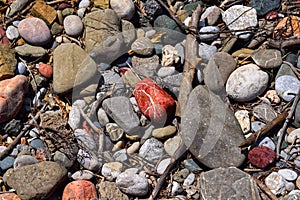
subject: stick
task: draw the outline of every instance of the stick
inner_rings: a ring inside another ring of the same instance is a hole
[[[2,160],[5,156],[9,154],[9,153],[19,142],[24,135],[29,129],[34,122],[39,118],[41,114],[46,108],[48,104],[46,103],[41,109],[35,116],[34,118],[30,120],[29,124],[25,125],[22,130],[14,140],[5,150],[0,153],[0,160]]]
[[[293,37],[289,39],[281,41],[274,40],[272,39],[268,39],[269,46],[275,48],[281,49],[282,48],[288,47],[293,45],[297,45],[300,44],[300,37],[298,36],[294,36],[296,37]]]
[[[252,176],[251,177],[257,184],[262,191],[272,200],[278,200],[278,199],[271,191],[264,183],[263,185],[263,182]]]

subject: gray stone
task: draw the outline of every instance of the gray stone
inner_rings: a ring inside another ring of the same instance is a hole
[[[147,139],[141,147],[139,151],[139,156],[143,158],[144,159],[148,160],[148,161],[153,163],[158,161],[164,154],[164,148],[162,143],[156,139],[154,138],[149,138],[151,139]]]
[[[249,6],[255,8],[255,9],[257,12],[258,16],[262,16],[273,10],[274,10],[280,7],[281,3],[280,5],[281,1],[279,0],[251,0],[249,4]]]
[[[75,180],[89,180],[93,179],[94,175],[94,173],[88,170],[79,170],[72,174],[71,178],[73,178]]]
[[[257,131],[259,130],[266,125],[265,123],[258,121],[253,121],[255,122],[251,122],[251,127],[252,131],[256,132]]]
[[[85,84],[90,81],[92,81],[92,77],[94,77],[96,73],[97,68],[96,64],[89,56],[84,50],[77,45],[72,43],[67,44],[62,44],[55,49],[53,55],[54,64],[53,65],[54,70],[53,75],[53,88],[55,92],[60,93],[64,93],[68,92],[75,87]]]
[[[190,171],[194,173],[199,173],[201,170],[202,172],[202,170],[193,159],[187,159],[183,161],[184,167],[188,169]]]
[[[21,120],[11,119],[13,120],[11,120],[4,126],[3,130],[5,133],[10,135],[11,136],[17,136],[19,133],[22,127],[22,125]]]
[[[99,86],[100,86],[99,90],[101,91],[103,88],[104,92],[106,88],[107,90],[107,87],[113,84],[115,84],[114,91],[112,95],[113,96],[124,96],[124,95],[126,92],[126,90],[122,77],[120,77],[120,75],[115,72],[111,71],[106,71],[102,73],[101,74],[100,81]]]
[[[175,21],[168,16],[166,15],[161,15],[157,17],[154,22],[154,27],[158,27],[165,28],[167,29],[180,31],[179,27],[178,26]]]
[[[102,164],[99,162],[98,158],[99,157],[94,154],[96,153],[91,152],[87,152],[81,149],[79,149],[77,156],[77,160],[81,165],[83,167],[88,170],[92,171],[97,172],[100,170]]]
[[[268,175],[265,179],[265,185],[270,189],[273,194],[277,195],[282,193],[285,189],[285,181],[283,177],[276,172],[272,172],[272,173]]]
[[[92,135],[89,134],[84,131],[86,130],[80,129],[76,129],[74,132],[74,134],[76,138],[78,143],[83,146],[89,150],[93,152],[97,152],[98,148],[98,147]]]
[[[185,178],[185,179],[183,183],[183,186],[187,187],[188,186],[192,185],[195,179],[195,174],[191,173]]]
[[[48,199],[49,195],[58,188],[61,187],[61,183],[65,180],[67,174],[67,170],[62,166],[54,162],[46,161],[39,163],[20,167],[12,171],[8,174],[6,174],[6,182],[10,187],[16,189],[17,194],[20,198],[25,200],[42,199]]]
[[[259,200],[261,199],[258,188],[255,181],[251,177],[250,175],[238,169],[233,167],[227,168],[221,168],[215,169],[202,173],[198,179],[199,183],[201,197],[204,199],[221,199],[236,199],[254,199]]]
[[[15,159],[13,157],[9,156],[6,157],[0,161],[0,164],[1,174],[10,168],[13,167]]]
[[[27,71],[27,69],[24,63],[23,62],[19,62],[16,69],[16,74],[25,75]]]
[[[272,106],[271,106],[267,104],[263,103],[258,105],[253,108],[253,115],[257,118],[265,122],[266,123],[270,122],[274,119],[276,118],[277,114],[274,110]]]
[[[157,75],[162,78],[165,77],[172,75],[176,73],[176,71],[175,67],[171,66],[167,67],[162,67],[158,70]]]
[[[182,73],[178,73],[180,74],[177,74],[165,77],[164,79],[163,77],[163,82],[168,88],[171,91],[176,95],[180,94],[179,93],[180,86],[183,75],[182,77]]]
[[[27,44],[25,44],[21,46],[17,46],[15,49],[17,54],[22,55],[20,56],[37,57],[41,57],[47,53],[47,52],[44,48],[36,46],[34,46]]]
[[[276,75],[275,80],[277,80],[280,76],[287,75],[291,76],[296,77],[295,73],[293,71],[290,67],[290,66],[284,63],[280,66],[280,67]]]
[[[69,168],[73,165],[75,161],[75,157],[73,158],[68,157],[67,155],[59,151],[57,151],[54,153],[53,160],[54,162],[58,163],[63,166],[67,168]]]
[[[44,142],[40,139],[34,139],[29,142],[29,143],[31,147],[36,149],[39,148],[44,148],[45,147]]]
[[[17,156],[17,157],[14,162],[14,169],[16,169],[23,166],[39,163],[39,161],[34,157],[30,155],[21,155]]]
[[[150,39],[146,37],[142,37],[137,39],[132,43],[131,48],[134,52],[140,55],[147,56],[152,55],[154,47]]]
[[[133,56],[132,61],[132,65],[137,72],[137,73],[142,75],[146,77],[153,77],[156,73],[156,72],[159,67],[159,57],[156,55],[152,55],[154,56],[143,58],[145,57],[141,57]]]
[[[212,45],[209,45],[205,43],[201,42],[199,45],[198,50],[198,56],[203,60],[201,61],[207,63],[211,58],[217,51],[217,47]]]
[[[184,46],[180,43],[178,43],[175,45],[175,49],[177,50],[179,57],[180,55],[180,60],[181,64],[183,64],[185,59],[185,50]]]
[[[266,89],[268,85],[269,77],[267,73],[261,70],[260,69],[257,65],[253,64],[248,64],[243,66],[242,66],[235,70],[229,77],[226,84],[226,91],[229,97],[236,101],[244,102],[246,101],[250,101],[254,99],[263,93]]]
[[[22,10],[29,1],[30,0],[15,0],[17,1],[13,1],[12,4],[11,4],[9,9],[7,9],[6,16],[11,17],[18,12]]]
[[[55,21],[51,27],[51,30],[50,30],[53,35],[57,35],[61,33],[62,32],[64,27],[58,23],[56,22]]]
[[[80,113],[80,109],[83,109],[86,104],[85,101],[78,99],[80,100],[76,100],[72,105],[72,108],[69,113],[69,116],[68,123],[73,130],[77,129],[77,128],[81,127],[82,117]]]
[[[105,126],[108,122],[109,124],[109,120],[108,117],[105,112],[101,107],[100,110],[99,108],[97,112],[97,116],[99,123],[103,126]]]
[[[122,172],[123,168],[123,164],[119,162],[108,162],[110,163],[106,163],[102,166],[101,173],[106,179],[110,181],[114,181],[121,172]]]
[[[294,98],[297,93],[300,86],[300,81],[295,77],[286,75],[282,75],[284,76],[281,76],[275,80],[275,89],[279,96],[285,100],[286,101],[290,101]]]
[[[173,175],[173,180],[177,182],[181,183],[186,179],[189,174],[190,173],[188,169],[185,168],[177,172]]]
[[[262,68],[268,69],[275,68],[279,67],[282,63],[282,58],[281,53],[279,50],[273,49],[260,49],[251,54],[251,57],[258,66]]]
[[[124,39],[124,43],[128,46],[129,46],[136,40],[137,36],[136,30],[134,25],[129,21],[125,20],[121,20],[121,26],[122,34]]]
[[[81,20],[81,18],[76,15],[67,15],[69,16],[65,17],[64,22],[63,20],[64,27],[66,34],[67,34],[73,37],[77,37],[78,36],[82,33],[83,29],[83,24]]]
[[[232,112],[220,98],[212,93],[209,93],[207,89],[200,85],[199,84],[190,94],[185,109],[182,115],[182,121],[181,128],[182,138],[186,146],[195,156],[198,160],[209,168],[213,168],[234,166],[238,167],[244,162],[245,158],[244,154],[241,153],[239,146],[244,140],[241,128],[237,120]]]
[[[216,21],[217,22],[220,17],[221,13],[221,9],[219,7],[215,6],[211,6],[207,8],[206,9],[202,14],[200,18],[200,21],[204,21],[208,24],[206,25],[215,25]]]
[[[284,178],[285,180],[290,181],[294,181],[296,180],[298,176],[297,172],[294,171],[290,169],[279,169],[278,172],[278,174]]]
[[[15,26],[9,25],[11,26],[8,26],[6,31],[6,35],[8,39],[13,40],[19,37],[19,33],[17,28]]]
[[[181,146],[182,146],[183,142],[180,135],[177,135],[173,137],[168,139],[168,140],[164,142],[164,149],[168,155],[172,157],[174,156],[177,149]]]
[[[219,28],[218,26],[204,26],[206,27],[202,27],[199,31],[199,36],[201,41],[211,41],[217,38],[218,38],[220,29]],[[207,32],[212,32],[208,34],[207,33]]]
[[[122,149],[118,151],[116,151],[113,155],[113,157],[116,161],[121,162],[125,162],[128,158],[127,154],[126,149]]]
[[[164,139],[168,138],[172,136],[176,133],[177,130],[176,127],[169,125],[167,126],[166,126],[162,128],[158,128],[153,130],[152,132],[152,136],[158,139]]]
[[[116,13],[119,17],[123,19],[130,20],[133,16],[135,12],[135,6],[132,0],[110,0],[110,6]]]
[[[120,174],[119,175],[116,180],[116,183],[119,189],[123,192],[130,195],[137,196],[144,196],[148,193],[149,189],[149,187],[148,180],[144,177],[141,176],[137,174],[127,173],[129,172],[124,172]]]
[[[112,123],[107,123],[105,127],[106,127],[106,130],[110,138],[113,142],[117,142],[118,141],[122,138],[124,134],[124,130],[117,125],[118,124]]]
[[[157,170],[156,168],[157,173],[162,174],[163,174],[166,169],[170,163],[171,162],[171,158],[165,158],[167,159],[163,159],[157,166]]]
[[[90,0],[81,0],[78,6],[80,8],[86,8],[90,6]]]
[[[115,182],[102,181],[96,185],[96,189],[97,188],[99,193],[102,198],[111,199],[129,200],[128,196],[120,191],[120,190],[117,186]]]
[[[130,102],[129,98],[121,96],[117,97],[115,97],[109,98],[104,100],[102,106],[105,111],[126,133],[131,134],[136,134],[136,130],[139,126],[139,119],[134,111]]]
[[[258,146],[265,146],[275,151],[276,147],[275,142],[274,144],[273,140],[268,137],[266,137],[262,140],[261,140]]]

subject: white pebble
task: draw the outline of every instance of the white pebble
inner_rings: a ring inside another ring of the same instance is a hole
[[[277,195],[282,193],[285,189],[285,181],[283,177],[281,176],[276,172],[272,172],[271,174],[266,177],[265,182],[266,186],[271,190],[273,194]]]
[[[81,0],[78,7],[81,8],[86,8],[90,6],[90,0]]]
[[[11,25],[12,26],[7,27],[6,34],[6,35],[9,40],[13,40],[19,37],[19,33],[17,28],[16,27]]]
[[[259,144],[259,146],[264,146],[269,148],[273,150],[277,149],[276,148],[276,146],[272,139],[268,138],[270,137],[265,137]]]
[[[280,169],[278,172],[278,174],[282,176],[285,180],[289,181],[293,181],[297,179],[298,176],[296,172],[292,170],[288,169]]]
[[[195,179],[195,174],[194,173],[190,173],[184,181],[183,186],[188,186],[192,185]]]
[[[157,173],[162,174],[163,174],[166,168],[167,168],[171,161],[171,158],[168,158],[163,160],[158,164],[157,169]]]

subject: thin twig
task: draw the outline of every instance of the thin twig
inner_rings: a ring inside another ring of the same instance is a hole
[[[278,199],[264,183],[263,185],[263,182],[252,176],[251,177],[257,184],[262,191],[272,200],[278,200]]]

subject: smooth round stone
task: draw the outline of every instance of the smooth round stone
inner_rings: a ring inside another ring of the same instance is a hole
[[[258,121],[253,121],[255,122],[251,122],[251,127],[252,131],[256,132],[257,131],[259,130],[266,125],[265,123]]]
[[[77,171],[73,174],[72,174],[71,178],[73,178],[75,180],[90,180],[94,177],[94,173],[88,170],[80,170],[78,171]]]
[[[53,70],[52,66],[48,64],[42,63],[41,65],[40,63],[38,70],[40,73],[40,74],[49,79],[51,78],[53,74]]]
[[[158,165],[156,171],[158,172],[156,173],[163,174],[166,169],[170,163],[171,162],[171,158],[169,158],[162,160]]]
[[[171,75],[175,74],[176,70],[175,67],[171,66],[169,67],[162,67],[158,70],[157,74],[158,76],[163,78]]]
[[[277,149],[276,148],[276,146],[272,139],[268,138],[270,137],[265,137],[259,144],[259,146],[264,146],[269,148],[273,150]]]
[[[297,137],[297,142],[299,142],[300,140],[299,141],[300,137],[300,128],[293,130],[292,132],[287,135],[285,141],[291,144],[292,144]]]
[[[6,157],[2,160],[0,162],[0,173],[5,171],[13,166],[14,164],[15,159],[13,157],[9,156]]]
[[[27,69],[24,63],[23,62],[19,62],[16,69],[16,74],[21,74],[22,75],[26,74],[27,70]]]
[[[208,26],[201,28],[199,32],[199,36],[201,41],[211,41],[217,38],[218,38],[219,32],[220,31],[219,27],[215,26]],[[206,32],[212,32],[211,34],[207,34]]]
[[[82,33],[83,29],[83,24],[80,17],[76,15],[67,15],[69,16],[65,17],[63,24],[64,24],[64,28],[67,34],[73,37],[77,37],[78,36]]]
[[[86,8],[81,8],[77,10],[77,15],[82,19],[84,17],[86,10]]]
[[[276,118],[277,114],[274,110],[273,107],[268,104],[264,103],[261,103],[253,108],[253,115],[257,118],[265,122],[270,122],[274,119]]]
[[[30,155],[20,155],[15,159],[14,164],[14,169],[17,169],[18,167],[34,164],[39,162],[36,158]]]
[[[131,154],[135,153],[139,150],[140,144],[140,142],[136,141],[138,142],[134,142],[129,148],[128,146],[127,153],[127,154],[131,155]]]
[[[38,45],[36,46],[48,44],[47,43],[51,41],[51,34],[49,29],[47,25],[44,21],[40,19],[35,17],[30,17],[32,18],[27,18],[22,20],[19,24],[18,29],[19,33],[24,40],[33,45]]]
[[[170,125],[162,128],[160,128],[154,129],[152,132],[152,136],[158,139],[163,139],[168,138],[172,136],[177,132],[176,127]]]
[[[115,11],[118,16],[122,19],[130,20],[133,16],[135,12],[135,6],[132,0],[110,0],[110,3],[111,9]]]
[[[120,128],[117,124],[113,123],[107,123],[106,126],[106,131],[108,132],[110,139],[114,142],[118,141],[122,138],[124,134],[124,130]]]
[[[30,144],[31,147],[36,149],[39,148],[44,148],[45,146],[42,140],[38,139],[35,139],[31,141]]]
[[[195,180],[195,174],[194,173],[190,173],[184,181],[183,184],[183,186],[188,186],[192,185]]]
[[[163,145],[161,142],[154,138],[149,138],[151,139],[146,140],[142,146],[141,147],[139,151],[139,156],[140,156],[145,159],[151,162],[155,162],[161,158],[164,154],[164,150]]]
[[[112,181],[116,179],[118,175],[122,172],[123,168],[123,164],[119,162],[112,162],[108,163],[105,163],[102,167],[101,173],[107,180]]]
[[[269,166],[271,165],[269,164],[273,164],[276,158],[276,152],[271,149],[267,147],[263,146],[257,146],[259,147],[255,147],[249,151],[248,156],[249,162],[253,165],[259,168],[265,168]]]
[[[294,98],[296,93],[297,93],[300,86],[300,84],[299,80],[295,77],[287,75],[285,75],[278,77],[275,81],[275,89],[279,96],[285,100],[286,101],[290,101]],[[292,94],[289,94],[290,93]]]
[[[251,54],[251,56],[252,58],[257,65],[263,68],[270,69],[279,67],[282,63],[282,58],[281,53],[279,50],[273,49],[260,49]]]
[[[11,25],[12,26],[8,26],[6,31],[6,35],[8,39],[13,40],[19,37],[19,33],[17,28],[16,27]]]
[[[90,6],[90,0],[81,0],[78,6],[80,8],[86,8]]]
[[[266,186],[271,190],[273,194],[277,195],[281,193],[285,190],[285,181],[283,177],[276,172],[272,172],[271,174],[266,177],[265,182]]]
[[[137,54],[143,55],[146,56],[152,55],[154,47],[150,39],[145,37],[141,37],[143,38],[137,38],[139,39],[135,40],[131,46],[131,49]]]
[[[291,182],[286,182],[286,184],[285,188],[287,191],[291,191],[295,189],[295,184]]]
[[[137,174],[127,173],[129,172],[124,172],[120,174],[119,175],[116,180],[116,183],[119,189],[123,192],[130,195],[137,196],[143,196],[147,194],[149,190],[149,186],[147,178],[144,177]]]
[[[104,126],[109,123],[109,120],[107,115],[105,111],[101,108],[97,111],[97,115],[99,123],[103,126]]]
[[[289,181],[293,181],[297,179],[298,175],[295,171],[288,169],[280,169],[279,171],[278,169],[278,174],[282,176],[285,180]]]
[[[120,162],[124,162],[126,161],[128,157],[127,154],[126,149],[122,149],[118,151],[113,154],[113,156],[115,159],[115,160]]]
[[[236,101],[243,102],[250,101],[254,99],[265,91],[268,85],[269,78],[267,73],[261,70],[260,69],[257,65],[253,64],[248,64],[238,68],[234,71],[232,73],[229,77],[226,84],[226,91],[229,97]]]

